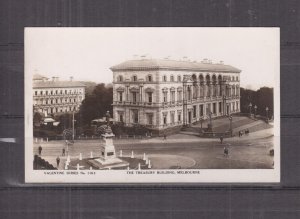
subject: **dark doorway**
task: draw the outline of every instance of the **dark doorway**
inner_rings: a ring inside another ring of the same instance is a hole
[[[190,110],[188,113],[188,121],[190,125],[192,121],[190,120],[192,120],[191,116],[192,118],[192,112]]]

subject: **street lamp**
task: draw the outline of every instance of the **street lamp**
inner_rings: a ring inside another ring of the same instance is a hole
[[[249,111],[251,117],[251,112],[252,104],[251,101],[249,105]]]
[[[257,106],[256,105],[254,106],[255,112],[255,118],[256,116]]]
[[[202,130],[203,118],[200,119],[201,126],[201,130]]]
[[[230,114],[229,118],[230,124],[230,134],[232,138],[232,116]]]
[[[267,122],[268,124],[268,114],[269,108],[267,106],[266,108],[265,111],[266,109],[266,114]]]

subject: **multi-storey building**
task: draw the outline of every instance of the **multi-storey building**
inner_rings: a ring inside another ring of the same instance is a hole
[[[113,114],[116,121],[124,122],[126,125],[139,124],[144,125],[151,129],[159,131],[172,128],[173,129],[212,117],[217,117],[240,112],[240,70],[229,65],[225,65],[221,62],[217,64],[205,59],[200,62],[148,59],[136,60],[126,61],[118,65],[111,67],[113,74]]]
[[[73,81],[72,76],[69,81],[60,81],[58,77],[52,77],[52,80],[49,80],[48,78],[38,74],[33,75],[33,101],[34,111],[44,113],[44,115],[62,113],[75,111],[79,110],[80,105],[85,97],[85,85],[77,81]]]

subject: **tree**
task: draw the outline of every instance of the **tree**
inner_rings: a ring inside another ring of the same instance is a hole
[[[101,83],[96,86],[92,93],[92,94],[86,96],[86,98],[84,99],[80,108],[80,112],[76,115],[76,119],[78,119],[81,126],[90,125],[91,121],[94,119],[104,117],[107,111],[113,112],[112,111],[113,89],[112,87],[106,87],[105,84]]]
[[[254,106],[257,106],[257,110],[256,113],[263,116],[266,116],[266,107],[268,107],[269,111],[268,110],[269,117],[272,117],[274,112],[273,107],[274,102],[273,101],[274,97],[273,96],[273,88],[263,87],[256,91],[242,88],[240,89],[241,99],[241,112],[244,113],[249,113],[249,105],[251,102],[252,106],[252,113],[254,113]]]
[[[37,112],[35,112],[33,116],[33,122],[34,126],[39,127],[43,119],[43,117],[41,113]]]

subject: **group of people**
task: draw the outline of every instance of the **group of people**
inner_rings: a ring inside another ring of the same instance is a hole
[[[250,133],[249,129],[245,129],[247,130],[243,130],[239,131],[239,137],[243,136],[244,134],[247,135]]]
[[[40,157],[42,154],[42,149],[43,149],[41,145],[39,145],[38,149],[38,153]],[[57,167],[59,167],[60,162],[60,158],[61,157],[57,156],[56,161]],[[65,148],[63,148],[62,151],[62,156],[65,156]]]

